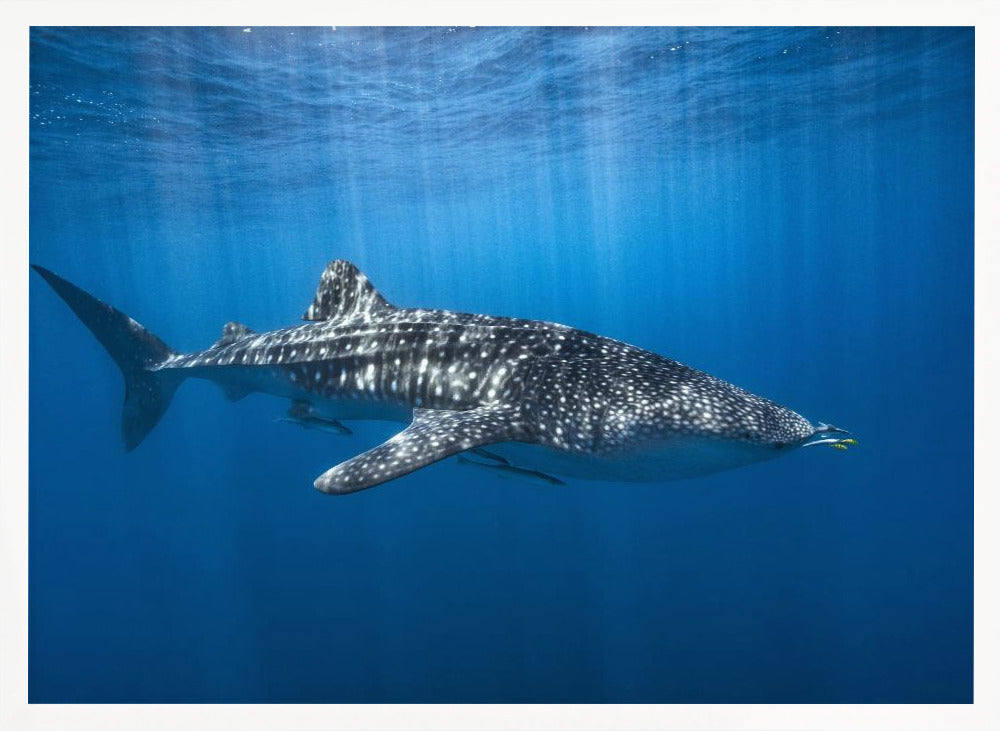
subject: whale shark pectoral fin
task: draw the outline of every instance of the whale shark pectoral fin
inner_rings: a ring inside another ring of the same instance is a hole
[[[457,453],[483,445],[510,440],[516,437],[520,431],[517,407],[490,405],[466,411],[447,411],[414,409],[412,422],[408,427],[385,442],[332,468],[316,479],[314,486],[324,493],[345,494],[360,491],[397,478]]]
[[[381,295],[362,272],[351,262],[344,260],[336,260],[330,262],[323,272],[313,302],[301,318],[308,321],[318,321],[345,318],[361,314],[372,314],[393,308]]]

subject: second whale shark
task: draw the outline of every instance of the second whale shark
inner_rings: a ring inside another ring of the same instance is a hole
[[[492,468],[502,476],[522,474],[550,484],[562,484],[548,473],[593,480],[662,481],[693,477],[773,458],[800,447],[825,444],[842,449],[857,442],[844,430],[822,423],[814,425],[794,411],[681,363],[619,341],[555,323],[439,310],[402,308],[391,305],[351,262],[336,259],[325,268],[302,325],[258,334],[240,323],[226,323],[221,338],[205,351],[179,354],[130,317],[41,266],[33,266],[99,340],[119,366],[126,382],[121,432],[127,449],[134,449],[161,419],[178,385],[189,376],[216,381],[232,401],[257,391],[292,400],[288,419],[307,427],[349,435],[340,420],[378,419],[408,423],[407,427],[385,442],[331,468],[315,479],[314,487],[326,493],[352,493],[387,482],[457,453],[474,452],[477,466]]]

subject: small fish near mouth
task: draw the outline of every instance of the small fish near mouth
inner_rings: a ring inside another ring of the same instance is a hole
[[[859,443],[849,431],[827,424],[819,423],[814,432],[801,446],[810,446],[827,445],[835,449],[842,450],[846,450],[851,446],[857,446]],[[832,436],[837,434],[847,436]]]

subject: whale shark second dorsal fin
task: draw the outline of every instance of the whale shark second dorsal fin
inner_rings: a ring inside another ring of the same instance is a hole
[[[255,334],[253,330],[238,322],[227,322],[223,327],[222,333],[219,339],[213,344],[212,348],[226,346],[232,344],[240,340],[249,335]]]
[[[373,314],[392,307],[378,292],[365,275],[351,262],[344,260],[334,260],[329,263],[323,272],[313,302],[302,317],[303,320],[317,321],[346,318],[360,314]]]

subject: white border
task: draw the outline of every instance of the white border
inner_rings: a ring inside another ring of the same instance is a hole
[[[666,2],[510,0],[486,5],[440,1],[405,4],[367,1],[346,6],[285,0],[280,2],[180,1],[155,5],[130,2],[8,2],[0,6],[0,56],[2,60],[4,173],[1,203],[4,235],[0,271],[0,565],[0,726],[4,729],[346,729],[461,729],[540,728],[586,730],[611,728],[714,729],[1000,729],[997,616],[997,565],[990,559],[998,555],[996,476],[993,463],[984,463],[981,447],[998,436],[988,406],[997,406],[995,338],[997,262],[997,147],[992,137],[999,128],[995,98],[1000,57],[1000,33],[989,1],[891,2],[887,0],[722,2],[714,0]],[[976,425],[975,704],[954,706],[888,705],[581,705],[573,706],[313,705],[27,705],[27,478],[28,128],[28,27],[32,25],[482,25],[497,24],[520,25],[976,25]]]

